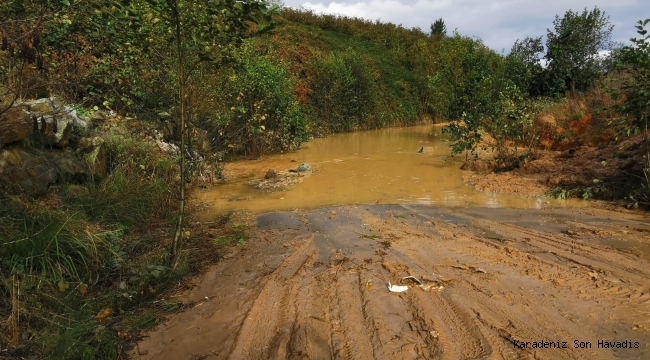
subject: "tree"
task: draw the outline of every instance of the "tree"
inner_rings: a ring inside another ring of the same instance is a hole
[[[170,251],[172,263],[176,264],[179,254],[186,199],[186,191],[187,173],[186,164],[188,128],[188,119],[191,112],[188,108],[191,77],[202,64],[221,64],[228,56],[233,47],[240,45],[247,32],[250,24],[259,22],[262,18],[268,21],[277,8],[268,8],[266,3],[253,0],[248,1],[226,0],[147,0],[141,1],[121,0],[118,7],[113,9],[114,16],[121,18],[130,18],[132,24],[137,24],[137,35],[146,42],[153,41],[153,35],[162,35],[168,49],[161,55],[172,53],[176,69],[164,69],[174,71],[174,85],[178,93],[177,106],[174,110],[178,118],[178,133],[180,138],[179,163],[181,177],[179,187],[179,207],[176,228]],[[266,26],[260,26],[259,31],[267,30]]]
[[[431,32],[431,36],[434,37],[442,37],[446,36],[447,31],[446,24],[445,24],[443,19],[439,18],[430,26]]]
[[[618,54],[618,60],[615,67],[625,76],[621,90],[624,97],[624,103],[620,108],[621,112],[630,118],[633,126],[647,130],[648,126],[647,122],[650,115],[650,36],[644,27],[650,22],[650,19],[638,20],[636,28],[640,38],[631,38],[632,45],[621,48]]]
[[[557,14],[554,23],[554,30],[547,29],[547,50],[546,59],[548,63],[550,93],[559,94],[567,90],[574,92],[578,90],[583,90],[593,85],[600,75],[600,66],[599,51],[612,49],[611,35],[613,27],[605,13],[596,7],[591,11],[584,10],[581,14],[568,10],[562,19]]]
[[[507,73],[508,78],[520,89],[526,92],[531,96],[538,96],[543,92],[544,72],[542,65],[542,61],[544,54],[544,46],[542,42],[542,36],[533,38],[528,36],[522,40],[517,40],[512,47],[510,52],[506,58],[509,69]]]

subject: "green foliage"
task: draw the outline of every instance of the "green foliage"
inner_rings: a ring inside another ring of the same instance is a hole
[[[542,41],[542,36],[534,38],[527,37],[522,40],[517,40],[512,47],[510,52],[506,57],[507,78],[514,83],[517,87],[531,96],[539,96],[545,93],[545,77],[546,73],[540,62],[544,55],[544,47]]]
[[[366,128],[363,123],[369,123],[375,109],[376,86],[369,67],[360,56],[351,50],[333,53],[328,57],[315,60],[312,65],[313,75],[311,82],[312,92],[310,98],[315,115],[324,126],[331,132],[350,131],[361,128]]]
[[[47,285],[54,285],[60,282],[75,281],[73,282],[89,281],[96,276],[98,270],[102,265],[100,261],[101,255],[108,253],[108,245],[105,239],[86,232],[84,227],[85,223],[84,213],[38,210],[17,214],[12,211],[11,206],[7,206],[11,200],[4,198],[0,209],[2,234],[0,236],[0,257],[3,262],[0,266],[8,271],[2,277],[12,274],[18,275],[23,279],[23,284],[28,288],[38,288],[44,285],[41,281],[40,274],[46,274],[49,281]]]
[[[176,170],[175,164],[160,153],[155,147],[134,139],[112,139],[106,143],[109,160],[109,175],[97,184],[61,185],[54,195],[55,203],[44,205],[9,195],[4,190],[0,191],[0,293],[8,299],[12,293],[21,295],[13,305],[20,313],[23,326],[39,334],[34,341],[23,341],[9,346],[20,345],[36,358],[75,359],[117,358],[124,350],[124,340],[119,338],[112,318],[99,322],[91,318],[103,309],[110,308],[125,317],[141,304],[182,276],[187,269],[180,267],[173,271],[163,265],[167,256],[161,246],[158,233],[155,237],[143,236],[146,230],[163,226],[170,221]],[[2,339],[7,335],[3,328]]]
[[[174,200],[174,178],[179,173],[174,162],[161,156],[156,145],[135,139],[120,139],[114,138],[106,143],[109,173],[105,179],[95,186],[91,186],[88,194],[76,196],[71,204],[76,210],[85,212],[90,220],[106,224],[119,223],[129,227],[149,221],[153,218],[171,220],[171,205]]]
[[[549,84],[550,94],[562,94],[569,89],[573,94],[577,90],[584,90],[594,85],[596,80],[600,77],[601,61],[598,56],[599,51],[611,49],[611,35],[613,28],[608,16],[596,7],[591,11],[584,10],[581,14],[568,10],[562,18],[556,15],[554,23],[554,30],[547,30],[547,51],[546,58],[548,62]]]
[[[497,95],[493,90],[494,77],[492,73],[495,65],[495,61],[499,61],[499,56],[478,41],[456,33],[451,37],[447,38],[441,43],[439,58],[436,62],[436,73],[429,78],[429,86],[432,90],[431,111],[438,117],[453,120],[463,119],[471,123],[490,114],[494,101]]]
[[[466,150],[473,151],[481,138],[484,130],[483,125],[484,121],[493,117],[497,113],[499,94],[499,81],[497,69],[500,58],[494,52],[488,49],[479,42],[455,33],[453,37],[445,38],[441,45],[440,60],[436,63],[437,73],[429,78],[432,91],[431,110],[438,117],[454,120],[451,125],[446,128],[455,142],[452,148],[453,153],[459,153]]]
[[[215,111],[212,132],[221,144],[227,145],[235,152],[257,157],[266,154],[296,149],[302,143],[306,141],[309,133],[308,119],[302,112],[293,91],[296,81],[281,63],[274,61],[272,55],[260,56],[256,53],[255,42],[247,42],[238,55],[239,59],[233,70],[225,73],[222,79],[223,83],[215,94],[224,106]]]
[[[497,166],[506,167],[517,166],[530,155],[530,150],[535,147],[538,140],[533,131],[532,110],[526,91],[521,90],[513,80],[512,65],[519,65],[519,73],[526,74],[534,69],[538,42],[533,39],[526,40],[526,44],[516,46],[518,51],[504,59],[474,40],[457,35],[447,38],[441,43],[441,58],[437,64],[437,73],[429,79],[433,94],[432,107],[437,116],[455,120],[444,130],[449,132],[453,141],[452,152],[459,153],[466,151],[473,152],[485,134],[489,134],[493,140],[492,146],[496,151]],[[519,80],[524,85],[528,85],[532,76]]]
[[[650,35],[645,28],[650,21],[650,19],[638,20],[636,27],[639,37],[630,39],[633,45],[623,47],[617,51],[615,68],[624,79],[619,89],[615,88],[610,89],[616,98],[623,97],[623,103],[616,108],[625,116],[609,124],[619,132],[628,134],[638,131],[644,131],[646,150],[645,162],[642,177],[645,184],[630,197],[638,207],[639,202],[645,205],[650,204],[650,149],[649,126],[648,122],[650,117]]]
[[[511,83],[507,83],[499,94],[498,113],[493,115],[491,121],[487,121],[483,127],[487,133],[491,135],[494,140],[492,147],[496,152],[495,159],[499,168],[518,167],[531,156],[531,153],[537,149],[540,138],[533,126],[533,115],[536,111],[532,103],[518,87]]]
[[[625,122],[639,129],[647,129],[650,110],[650,36],[644,27],[650,22],[650,18],[645,20],[639,20],[636,26],[639,37],[630,39],[633,45],[623,47],[618,51],[617,56],[616,70],[623,75],[623,83],[620,90],[613,89],[615,97],[623,97],[624,103],[620,106],[618,110],[628,117],[629,121]],[[632,130],[629,125],[626,130]]]
[[[443,19],[439,18],[430,26],[431,32],[431,36],[434,37],[441,37],[446,36],[447,30],[446,24],[445,24]]]

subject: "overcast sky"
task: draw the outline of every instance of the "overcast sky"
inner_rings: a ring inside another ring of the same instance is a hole
[[[409,28],[418,27],[428,33],[430,24],[442,17],[446,23],[449,35],[455,28],[463,35],[481,38],[486,45],[499,52],[505,49],[507,53],[516,39],[522,39],[527,36],[535,36],[546,35],[546,29],[551,27],[556,14],[561,16],[568,10],[580,12],[586,7],[590,11],[596,6],[610,16],[611,23],[615,25],[612,39],[629,45],[629,38],[637,35],[634,28],[637,20],[650,18],[650,0],[472,0],[339,0],[331,2],[326,0],[284,0],[285,6],[310,8],[318,13],[330,13],[395,23]]]

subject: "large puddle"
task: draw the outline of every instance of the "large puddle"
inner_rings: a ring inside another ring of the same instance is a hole
[[[238,210],[247,210],[257,213],[298,208],[307,209],[336,205],[380,203],[404,203],[425,204],[452,207],[474,206],[485,207],[535,208],[577,206],[585,204],[579,200],[556,200],[548,198],[532,198],[510,195],[483,193],[464,183],[462,177],[472,172],[460,170],[461,159],[450,155],[449,143],[439,127],[425,125],[419,126],[340,134],[311,141],[295,152],[274,155],[258,160],[242,161],[226,165],[227,172],[232,175],[228,180],[208,190],[194,192],[199,200],[211,204],[212,210],[208,213]],[[284,191],[269,192],[252,187],[250,181],[263,178],[268,169],[283,171],[296,167],[303,162],[309,162],[315,171]],[[425,153],[417,153],[421,147],[425,147]]]

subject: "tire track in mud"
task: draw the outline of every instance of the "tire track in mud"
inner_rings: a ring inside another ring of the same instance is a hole
[[[312,223],[300,231],[291,233],[265,229],[266,238],[278,244],[296,244],[274,271],[252,282],[238,303],[242,311],[223,332],[205,340],[205,350],[192,353],[220,359],[538,359],[579,359],[650,358],[650,277],[646,260],[617,250],[530,228],[456,213],[449,214],[439,209],[400,207],[365,206],[360,208],[336,208],[336,217],[328,208],[295,215]],[[614,352],[610,349],[577,349],[570,346],[575,339],[595,343],[601,339],[638,341],[641,347]],[[386,287],[388,280],[395,284],[409,274],[424,282],[421,288],[410,282],[407,292],[391,294]],[[568,348],[538,348],[515,346],[523,342],[568,342]],[[208,343],[228,339],[229,348],[217,353],[208,351]],[[478,233],[486,228],[502,237],[503,241],[495,241]],[[276,213],[273,219],[280,219],[277,228],[282,228],[282,216],[295,216],[290,213]],[[161,353],[144,359],[178,359]],[[261,262],[265,256],[262,248],[256,255]],[[227,305],[214,301],[214,309]],[[139,347],[146,350],[149,344],[145,340]],[[179,321],[178,327],[189,325]],[[173,323],[164,329],[174,329]]]
[[[499,229],[500,234],[513,241],[515,246],[519,243],[524,243],[528,246],[538,249],[540,253],[549,253],[555,256],[556,261],[549,261],[547,257],[541,257],[528,251],[524,252],[510,246],[492,244],[498,248],[505,248],[508,254],[517,254],[521,260],[522,255],[530,259],[535,259],[544,265],[537,268],[527,267],[526,271],[533,275],[538,274],[544,281],[542,274],[550,274],[555,277],[552,281],[560,281],[575,293],[584,296],[589,288],[590,298],[597,298],[601,301],[607,301],[611,304],[618,304],[624,299],[633,310],[642,315],[648,315],[647,306],[650,302],[650,292],[647,286],[648,279],[650,275],[646,261],[636,256],[610,248],[586,243],[577,239],[569,238],[565,235],[553,237],[535,230],[527,229],[505,223],[492,223],[481,221],[481,226]],[[472,236],[477,241],[490,245],[490,241]]]
[[[292,281],[289,286],[295,287],[294,277],[305,264],[313,254],[314,250],[311,246],[313,241],[313,234],[301,247],[288,257],[270,277],[249,311],[241,327],[235,344],[230,355],[230,359],[265,359],[277,357],[283,350],[281,345],[286,341],[286,327],[290,325],[287,311],[292,311],[290,306],[292,291],[284,291],[288,281]]]

